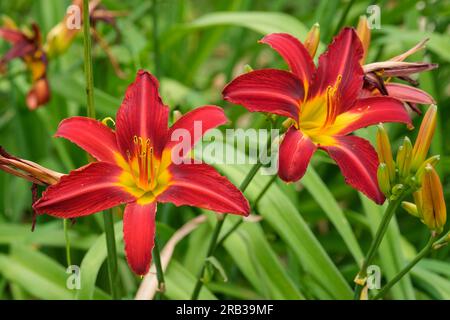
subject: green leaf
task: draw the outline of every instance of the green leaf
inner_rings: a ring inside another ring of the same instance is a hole
[[[179,262],[174,259],[172,259],[167,270],[165,275],[166,289],[164,295],[170,299],[179,300],[189,300],[194,289],[196,281],[196,277],[188,270],[182,266]],[[199,295],[199,299],[206,300],[213,300],[217,299],[204,285]]]
[[[14,246],[10,256],[0,254],[0,272],[9,280],[17,284],[35,297],[42,299],[62,299],[66,300],[73,299],[75,290],[71,290],[67,288],[66,283],[69,276],[64,267],[40,252],[24,246]],[[106,299],[108,296],[103,292],[93,287],[93,297],[97,299]]]
[[[284,268],[280,263],[275,253],[268,243],[260,226],[256,223],[244,223],[233,233],[229,237],[225,242],[224,245],[230,255],[231,255],[241,271],[257,290],[259,294],[269,299],[304,299],[303,295],[297,289]],[[232,224],[231,218],[226,220],[224,230],[230,228]]]
[[[84,300],[93,299],[96,280],[101,266],[107,257],[106,237],[104,233],[99,236],[95,242],[83,258],[80,268],[82,276],[81,279],[81,289],[77,291],[76,298]],[[123,224],[121,220],[114,225],[116,245],[122,244],[123,234],[122,228]]]
[[[363,259],[363,254],[351,227],[342,210],[330,191],[322,180],[315,171],[312,166],[309,166],[307,172],[301,181],[306,188],[326,214],[327,216],[336,228],[353,256],[354,260],[358,265]]]
[[[347,283],[310,229],[307,224],[286,194],[274,183],[261,200],[258,206],[258,210],[266,221],[273,227],[284,241],[293,251],[306,272],[310,273],[329,295],[323,298],[351,299],[352,295],[352,291]],[[238,185],[249,170],[249,166],[216,165],[216,166]],[[254,199],[268,182],[271,177],[257,174],[245,193],[250,200]],[[225,145],[225,152],[236,152],[230,145]],[[244,252],[240,252],[239,259],[243,259]],[[205,159],[211,161],[215,159]]]
[[[427,44],[427,48],[435,53],[445,60],[450,61],[450,36],[447,34],[442,34],[426,32],[410,30],[403,29],[395,26],[384,26],[378,30],[386,35],[381,41],[386,43],[402,41],[403,42],[407,42],[413,44],[417,43],[425,38],[429,38],[429,42]]]

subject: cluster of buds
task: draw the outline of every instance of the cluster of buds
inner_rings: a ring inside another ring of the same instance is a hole
[[[391,200],[395,200],[410,193],[413,194],[414,203],[403,201],[401,206],[409,213],[417,217],[433,231],[440,233],[446,221],[446,208],[443,193],[443,188],[437,173],[435,167],[439,161],[439,155],[432,156],[427,158],[428,153],[436,126],[437,108],[435,105],[431,105],[425,115],[420,128],[416,142],[413,146],[409,138],[405,137],[404,141],[398,150],[395,161],[392,154],[391,147],[388,136],[384,128],[380,125],[378,129],[376,145],[380,164],[378,170],[378,179],[381,191]]]

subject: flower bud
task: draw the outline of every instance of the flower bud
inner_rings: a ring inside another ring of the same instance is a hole
[[[395,182],[395,164],[393,160],[390,142],[387,134],[383,126],[380,124],[377,131],[376,140],[377,151],[380,164],[381,163],[385,163],[387,168],[388,176],[389,174],[389,179],[391,183]]]
[[[248,64],[247,63],[244,67],[244,72],[247,73],[252,72],[254,69]]]
[[[179,110],[174,110],[173,113],[173,121],[174,123],[180,119],[183,115]]]
[[[366,16],[364,15],[360,16],[356,32],[363,46],[364,51],[363,56],[360,61],[361,64],[363,64],[367,56],[368,50],[370,45],[371,33]]]
[[[434,156],[433,156],[424,161],[417,171],[416,176],[416,178],[420,185],[422,184],[423,175],[427,166],[430,165],[433,167],[435,167],[440,160],[440,155],[436,155]]]
[[[423,222],[433,231],[441,232],[446,222],[446,207],[441,183],[438,175],[434,168],[429,163],[425,168],[422,181],[421,196],[422,206],[421,211]]]
[[[414,146],[412,154],[412,159],[411,168],[413,171],[417,171],[425,159],[429,150],[436,126],[437,113],[437,109],[436,105],[431,105],[427,111],[421,124],[417,139]]]
[[[403,144],[399,148],[397,155],[396,162],[400,178],[405,178],[409,175],[410,171],[412,156],[412,144],[409,138],[405,137]]]
[[[314,57],[316,53],[320,40],[320,25],[317,23],[315,23],[310,30],[307,35],[304,44],[305,47],[309,53],[311,57]]]
[[[389,197],[391,193],[391,186],[390,182],[389,175],[386,164],[381,162],[378,168],[377,173],[378,182],[380,189],[386,197]]]
[[[413,203],[404,201],[401,204],[402,208],[407,212],[413,216],[419,218],[421,217],[418,211],[417,205]]]

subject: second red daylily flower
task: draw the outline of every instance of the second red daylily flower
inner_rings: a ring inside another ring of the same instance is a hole
[[[32,25],[32,33],[28,34],[19,30],[11,20],[7,20],[7,26],[0,28],[0,37],[12,44],[12,48],[0,59],[0,69],[5,69],[8,62],[14,58],[22,58],[31,74],[32,82],[32,86],[27,95],[26,102],[29,109],[33,110],[48,102],[50,98],[50,89],[47,77],[47,67],[48,63],[46,55],[42,47],[42,41],[39,27],[35,24]]]
[[[135,273],[142,275],[148,272],[151,261],[151,253],[154,243],[156,207],[158,202],[170,202],[176,205],[191,205],[219,212],[249,215],[249,204],[240,191],[210,165],[204,164],[176,164],[172,162],[172,155],[178,142],[170,141],[171,134],[178,129],[189,131],[194,139],[194,121],[201,121],[203,133],[212,128],[224,124],[227,120],[221,108],[214,106],[200,107],[186,114],[168,128],[168,107],[163,104],[158,92],[158,80],[146,71],[139,71],[135,82],[129,86],[116,118],[116,130],[114,131],[99,121],[82,117],[75,117],[64,120],[58,128],[56,136],[65,138],[73,142],[85,150],[98,160],[65,176],[56,184],[49,187],[33,206],[39,215],[45,213],[62,218],[74,218],[94,213],[122,204],[126,204],[123,223],[125,246],[128,262]],[[192,147],[196,141],[190,141]]]
[[[272,69],[256,70],[240,76],[227,85],[223,92],[224,99],[237,104],[241,104],[250,111],[267,112],[291,118],[293,124],[288,130],[280,146],[279,175],[284,181],[290,182],[298,180],[304,175],[313,153],[318,149],[324,149],[336,162],[348,183],[378,203],[382,203],[385,199],[378,186],[377,177],[378,158],[375,151],[368,141],[348,134],[358,129],[382,122],[399,122],[411,124],[411,120],[406,110],[400,101],[390,97],[376,97],[360,98],[363,82],[363,70],[359,62],[364,54],[360,40],[353,29],[345,28],[334,40],[325,53],[320,56],[317,69],[310,55],[301,42],[288,34],[271,34],[263,38],[260,42],[268,44],[282,56],[289,66],[291,72]]]

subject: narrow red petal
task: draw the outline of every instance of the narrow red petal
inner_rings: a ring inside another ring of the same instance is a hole
[[[169,130],[168,137],[168,141],[164,149],[170,149],[174,146],[183,142],[185,137],[191,139],[189,145],[190,143],[191,148],[200,140],[205,132],[211,129],[226,123],[227,119],[222,108],[215,106],[205,106],[194,109],[182,116],[179,120],[175,122]],[[189,151],[185,149],[184,151]]]
[[[1,38],[11,43],[15,43],[21,41],[26,41],[29,39],[25,36],[26,35],[18,30],[14,30],[14,29],[0,27],[0,38]]]
[[[388,92],[389,96],[406,102],[424,104],[434,104],[436,103],[433,97],[426,92],[422,90],[408,85],[396,83],[389,83],[384,85]]]
[[[155,228],[155,219],[157,207],[157,203],[155,202],[143,205],[134,202],[127,205],[124,212],[123,223],[124,240],[125,244],[125,250],[128,263],[135,274],[144,275],[148,273],[151,264],[152,256],[152,250],[154,246]]]
[[[134,136],[141,137],[145,141],[148,137],[153,148],[153,154],[159,157],[166,142],[168,127],[168,107],[163,104],[158,92],[159,84],[157,79],[152,75],[146,71],[140,70],[137,74],[135,82],[130,85],[127,90],[123,101],[116,118],[116,131],[117,143],[125,158],[127,151],[134,150],[133,140]]]
[[[69,175],[63,176],[57,184],[48,187],[41,197],[33,206],[37,214],[42,214],[46,213],[61,218],[73,218],[87,215],[111,208],[120,204],[130,202],[136,199],[117,185],[119,175],[123,172],[121,169],[115,165],[104,162],[96,162],[76,170],[72,171]]]
[[[231,213],[243,215],[248,215],[250,210],[248,201],[241,192],[225,177],[221,175],[211,166],[207,164],[182,164],[178,165],[172,164],[169,168],[172,178],[168,189],[158,196],[157,200],[163,202],[169,202],[173,203],[177,206],[186,205],[194,206],[223,213]]]
[[[287,63],[291,71],[299,77],[303,81],[304,85],[310,84],[315,70],[314,62],[304,45],[296,38],[286,33],[275,33],[265,36],[260,42],[269,45],[280,54]]]
[[[359,63],[363,55],[364,51],[361,42],[353,28],[344,28],[329,46],[327,51],[319,57],[319,62],[317,70],[314,77],[309,97],[313,97],[320,94],[325,93],[329,86],[337,86],[338,99],[335,99],[339,105],[339,113],[344,111],[352,106],[352,102],[358,97],[363,84],[363,70]],[[343,77],[338,85],[337,80],[339,76]]]
[[[392,122],[397,122],[412,125],[412,121],[410,116],[403,103],[396,99],[389,97],[382,97],[371,97],[357,100],[356,104],[348,111],[341,114],[337,117],[335,124],[336,127],[341,127],[343,128],[334,134],[345,135],[361,128],[381,123]],[[356,120],[349,120],[354,118]]]
[[[287,132],[281,144],[279,152],[279,175],[281,179],[287,182],[293,182],[302,178],[305,173],[311,158],[317,147],[310,139],[299,130],[298,130],[292,126]]]
[[[99,161],[114,163],[116,163],[116,157],[120,152],[117,145],[116,136],[113,130],[99,121],[84,117],[73,117],[64,120],[61,122],[55,135],[57,137],[61,137],[67,139],[76,144],[90,154]]]
[[[290,72],[272,69],[265,69],[261,70],[256,70],[239,76],[226,86],[222,93],[224,99],[233,103],[242,105],[252,112],[266,112],[288,117],[297,120],[299,104],[303,99],[304,90],[300,79]]]
[[[378,186],[377,173],[377,169],[379,164],[377,154],[369,142],[359,137],[353,136],[341,136],[335,137],[336,143],[335,145],[319,147],[328,152],[332,159],[334,159],[341,170],[346,182],[353,187],[363,193],[378,204],[382,204],[385,199]]]

